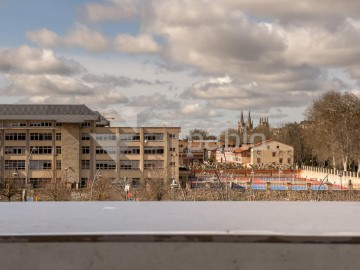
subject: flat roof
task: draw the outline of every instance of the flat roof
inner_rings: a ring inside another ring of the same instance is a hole
[[[56,241],[56,239],[67,239],[71,241],[241,241],[249,242],[331,242],[360,243],[360,216],[359,211],[360,203],[356,202],[44,202],[10,203],[2,202],[0,206],[0,242],[15,241]]]

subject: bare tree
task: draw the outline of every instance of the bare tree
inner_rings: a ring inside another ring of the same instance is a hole
[[[5,178],[1,184],[0,185],[0,195],[1,195],[7,198],[8,201],[10,202],[12,198],[19,194],[20,190],[20,187],[18,181],[14,178]]]
[[[333,91],[327,92],[318,99],[314,101],[312,105],[307,109],[306,114],[307,119],[311,124],[310,132],[312,136],[310,141],[317,156],[323,159],[332,159],[333,168],[337,166],[337,160],[342,160],[342,169],[347,170],[352,160],[360,161],[358,157],[358,146],[359,148],[358,138],[360,131],[360,125],[359,121],[360,113],[360,99],[356,96],[350,93],[343,94]]]
[[[104,177],[98,177],[94,182],[92,187],[91,186],[92,184],[89,183],[88,188],[92,188],[92,195],[92,200],[101,201],[115,200],[124,199],[126,196],[124,189],[113,183],[113,179]]]
[[[306,162],[312,159],[312,150],[309,143],[308,128],[307,130],[308,125],[305,123],[298,123],[290,123],[286,124],[280,128],[278,128],[276,134],[274,134],[274,138],[279,141],[294,147],[294,163],[301,164]]]
[[[35,191],[36,190],[33,191],[39,195],[40,195],[43,200],[60,201],[67,201],[71,200],[71,189],[65,185],[67,184],[59,178],[55,179],[49,177],[49,181],[45,182],[43,187]]]

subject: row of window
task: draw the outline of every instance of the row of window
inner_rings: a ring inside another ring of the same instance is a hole
[[[52,140],[52,133],[30,133],[30,140],[41,141],[45,141]],[[5,133],[5,140],[10,141],[25,141],[26,139],[26,133]],[[56,133],[56,140],[61,140],[61,133]]]
[[[30,160],[29,168],[32,170],[50,170],[52,166],[51,164],[51,160]],[[20,170],[25,170],[25,160],[5,160],[5,165],[4,163],[5,169],[6,170],[11,170],[15,169]]]
[[[52,123],[53,122],[30,122],[29,125],[31,127],[49,127],[53,126]],[[26,127],[27,125],[27,123],[25,122],[6,122],[5,125],[5,127]]]
[[[5,133],[5,140],[22,141],[26,140],[26,133]],[[30,140],[52,140],[52,133],[30,133]],[[164,134],[162,133],[145,133],[144,136],[144,141],[162,141]],[[129,134],[120,134],[120,141],[140,141],[140,133],[131,133]],[[116,134],[96,134],[96,141],[116,141]],[[81,140],[90,140],[92,136],[88,133],[81,133]],[[61,133],[56,133],[56,140],[61,140]],[[169,138],[176,138],[176,134],[169,134]]]
[[[261,158],[257,158],[257,163],[259,164],[263,163],[262,162]],[[279,158],[279,163],[282,164],[283,164],[284,160],[283,158]],[[292,163],[292,159],[290,158],[288,158],[287,161],[288,164],[291,164]]]
[[[140,133],[125,133],[119,135],[120,141],[140,141]],[[162,141],[164,138],[164,134],[162,133],[145,133],[144,136],[144,141]],[[107,141],[116,140],[116,134],[96,134],[96,137],[95,137],[97,141]],[[81,138],[83,140],[90,140],[91,136],[89,133],[82,133]],[[169,138],[176,138],[176,134],[169,134]]]
[[[139,155],[140,153],[140,147],[136,146],[129,146],[125,147],[120,147],[120,154],[129,155]],[[164,147],[160,146],[147,146],[149,147],[144,147],[144,154],[164,154]],[[96,149],[96,154],[106,154],[110,155],[112,154],[116,154],[116,148],[114,147],[105,147],[97,146]],[[82,149],[82,154],[90,154],[90,147],[88,146],[83,146]],[[170,149],[169,147],[169,151],[172,152],[176,151],[175,147],[171,147]]]
[[[5,154],[14,155],[25,155],[25,146],[5,146]],[[29,151],[33,154],[52,154],[52,146],[31,146]],[[120,154],[132,155],[136,155],[140,154],[140,147],[131,146],[129,147],[120,147]],[[111,155],[116,154],[116,147],[106,147],[96,146],[96,154],[104,154]],[[144,154],[164,154],[164,147],[155,146],[153,147],[144,147]],[[82,146],[82,154],[90,154],[90,146]],[[61,154],[61,146],[56,146],[56,154]],[[169,148],[170,152],[174,152],[176,148]]]
[[[262,151],[261,150],[257,150],[256,153],[257,155],[261,155],[262,153]],[[292,154],[292,150],[287,150],[289,151],[286,151],[288,155],[291,155]],[[281,155],[285,153],[285,151],[279,151],[279,153],[278,151],[279,155]],[[272,156],[275,157],[277,153],[277,152],[272,152]]]
[[[5,146],[5,154],[12,155],[25,155],[25,146]],[[30,149],[30,153],[33,154],[52,154],[52,147],[50,146],[31,146]],[[61,146],[56,146],[56,154],[61,154]]]
[[[123,170],[139,170],[140,168],[140,161],[138,160],[120,160],[120,169]],[[96,169],[110,170],[115,169],[116,169],[116,165],[115,161],[111,160],[103,160],[101,161],[96,161]],[[149,169],[164,168],[164,161],[162,160],[145,160],[144,163],[144,167],[145,169]],[[90,160],[81,160],[81,169],[90,169]],[[170,166],[175,166],[175,162],[170,162]]]

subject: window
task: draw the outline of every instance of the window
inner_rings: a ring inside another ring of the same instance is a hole
[[[86,188],[87,184],[88,178],[81,178],[79,188]]]
[[[164,166],[164,161],[160,160],[145,160],[144,163],[144,169],[148,169],[163,168]]]
[[[25,170],[25,160],[5,160],[5,170],[17,169],[18,170]]]
[[[120,140],[123,141],[139,141],[140,139],[140,134],[138,133],[123,133],[125,134],[120,134]]]
[[[56,127],[61,127],[62,125],[62,123],[56,123]]]
[[[270,146],[267,146],[267,149],[270,149]]]
[[[26,133],[5,133],[5,140],[21,141],[26,140]]]
[[[90,160],[81,160],[81,169],[84,169],[82,170],[86,169],[90,169]]]
[[[51,154],[52,152],[52,147],[50,146],[31,146],[30,148],[30,152],[33,154]]]
[[[140,178],[132,178],[131,181],[131,186],[134,188],[140,187]]]
[[[283,162],[283,158],[280,158],[279,161],[280,164],[284,163]]]
[[[30,178],[30,183],[34,189],[45,187],[47,183],[51,181],[51,179],[47,178]]]
[[[261,155],[261,150],[258,150],[256,151],[257,155]]]
[[[25,146],[5,146],[5,154],[18,155],[24,155],[25,153]]]
[[[177,139],[176,138],[176,134],[169,134],[169,138]]]
[[[56,133],[56,139],[57,141],[61,141],[61,133]]]
[[[90,134],[88,133],[82,133],[81,136],[81,140],[87,141],[85,140],[90,140]]]
[[[112,170],[116,169],[116,164],[114,160],[103,160],[99,161],[96,161],[96,169],[99,170],[99,169],[106,170]]]
[[[7,127],[26,127],[26,123],[22,122],[6,122],[5,125]]]
[[[127,147],[120,147],[120,154],[128,154],[135,155],[140,154],[140,147],[134,146],[131,146]]]
[[[146,133],[144,136],[144,140],[147,141],[162,141],[163,139],[163,135],[165,134],[161,133]]]
[[[99,141],[103,141],[116,140],[116,134],[97,134],[96,136],[96,140]]]
[[[170,147],[169,150],[171,152],[175,152],[177,150],[173,147]]]
[[[89,122],[85,122],[80,125],[83,127],[90,127],[91,125],[91,123]]]
[[[288,163],[291,164],[291,158],[288,158]]]
[[[171,166],[175,166],[175,162],[170,162],[169,165]]]
[[[86,146],[83,146],[82,149],[82,154],[90,154],[90,147]]]
[[[145,147],[144,150],[144,154],[164,154],[164,149],[163,147],[153,146],[147,146],[149,147]]]
[[[276,152],[272,152],[272,157],[276,157]]]
[[[52,125],[52,123],[50,122],[31,122],[30,125],[30,127],[51,127]]]
[[[61,160],[57,160],[56,163],[56,170],[61,170]]]
[[[276,148],[279,149],[280,147],[278,144]]]
[[[120,169],[123,170],[138,170],[140,167],[140,161],[138,160],[121,160],[120,163]]]
[[[50,133],[30,133],[30,140],[43,141],[48,140],[52,140],[52,134]]]
[[[257,158],[257,163],[260,164],[261,162],[261,158]]]
[[[97,146],[96,149],[96,154],[108,154],[106,155],[112,154],[116,154],[116,149],[113,147],[105,147]]]
[[[52,166],[51,165],[51,160],[30,160],[30,169],[33,170],[50,170]]]
[[[56,154],[59,155],[63,152],[61,151],[61,149],[62,151],[61,146],[56,146]]]

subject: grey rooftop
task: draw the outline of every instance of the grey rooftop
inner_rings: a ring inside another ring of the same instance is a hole
[[[54,104],[50,105],[16,104],[0,104],[0,120],[54,120],[58,122],[65,123],[80,123],[86,121],[96,121],[100,119],[99,114],[94,111],[90,109],[85,105],[62,105]]]

